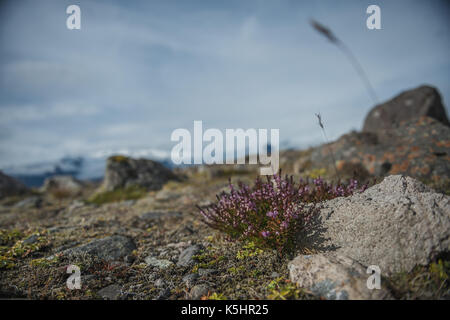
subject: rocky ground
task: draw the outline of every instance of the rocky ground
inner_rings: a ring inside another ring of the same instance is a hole
[[[381,132],[374,132],[372,122],[366,119],[368,131],[351,133],[330,144],[303,151],[291,150],[281,152],[281,167],[288,173],[304,177],[323,176],[330,180],[352,176],[370,181],[373,186],[361,194],[333,199],[322,204],[314,233],[299,239],[297,247],[292,252],[281,254],[275,250],[259,247],[248,241],[228,242],[223,234],[209,227],[203,222],[198,208],[216,202],[216,194],[227,190],[228,178],[252,184],[257,174],[256,168],[247,166],[209,166],[170,171],[149,160],[139,161],[120,156],[109,158],[105,180],[101,183],[83,182],[67,177],[50,178],[40,190],[29,190],[2,174],[0,183],[0,298],[60,299],[450,299],[449,277],[450,273],[450,199],[448,195],[450,138],[448,122],[443,121],[436,92],[426,87],[387,103],[401,103],[407,100],[406,106],[412,109],[417,95],[417,117],[388,123]],[[381,289],[368,290],[366,267],[376,264],[381,270]],[[66,283],[68,265],[77,265],[81,272],[81,289],[69,290]],[[333,151],[335,163],[331,162],[328,153]]]
[[[2,248],[2,275],[0,283],[2,297],[20,297],[62,299],[71,298],[98,298],[102,297],[136,299],[177,299],[207,297],[247,299],[266,297],[272,293],[267,287],[273,280],[288,279],[287,258],[281,259],[273,252],[260,250],[251,245],[226,242],[221,235],[202,224],[196,204],[205,204],[215,199],[215,194],[227,186],[227,178],[207,182],[199,176],[196,181],[168,183],[161,191],[153,192],[138,200],[129,200],[98,205],[77,200],[64,200],[43,199],[38,208],[33,202],[25,207],[19,204],[1,208],[0,221]],[[68,264],[80,265],[82,276],[82,290],[68,290],[65,282],[68,276],[65,269]]]

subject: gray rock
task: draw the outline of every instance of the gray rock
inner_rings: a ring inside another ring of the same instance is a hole
[[[33,197],[28,197],[20,201],[13,206],[16,208],[21,209],[40,208],[42,204],[42,198],[38,196],[31,196]]]
[[[55,193],[57,192],[62,194],[60,195],[69,196],[74,196],[79,195],[82,191],[84,186],[82,182],[69,175],[61,175],[59,176],[54,176],[46,179],[41,189],[42,192],[51,193]]]
[[[84,202],[77,199],[73,201],[72,202],[67,209],[68,213],[71,214],[76,210],[76,209],[81,208],[85,206],[85,204]]]
[[[127,264],[132,264],[136,259],[137,258],[133,255],[128,255],[124,257],[123,261]]]
[[[192,245],[181,252],[181,253],[178,260],[177,265],[180,266],[186,267],[193,264],[194,263],[193,256],[197,255],[202,249],[202,246],[198,245]]]
[[[63,230],[66,230],[75,229],[75,227],[65,226],[53,226],[55,227],[51,227],[47,229],[47,231],[50,235],[51,234],[57,233]]]
[[[427,116],[436,119],[449,127],[449,121],[439,93],[435,88],[428,86],[422,86],[402,93],[391,100],[382,104],[378,105],[371,110],[366,117],[363,128],[364,132],[381,132],[396,127],[402,121],[423,116]]]
[[[171,294],[171,290],[168,288],[163,288],[158,294],[155,299],[158,300],[165,300],[169,298]]]
[[[191,300],[199,300],[204,296],[208,295],[210,289],[207,285],[201,284],[199,285],[195,285],[190,291],[188,297]]]
[[[169,267],[174,264],[170,261],[165,259],[158,259],[154,257],[150,256],[149,256],[145,258],[145,263],[150,266],[156,267],[161,269],[165,269]]]
[[[120,298],[121,294],[121,286],[117,285],[110,285],[110,286],[103,288],[96,293],[104,299],[113,300],[117,300]]]
[[[88,275],[83,275],[82,278],[83,283],[85,283],[99,279],[98,278],[98,276],[93,274],[86,274]]]
[[[198,280],[199,276],[197,273],[192,273],[185,275],[182,279],[183,283],[189,288],[191,288],[194,284],[195,286],[196,281]]]
[[[162,279],[160,278],[156,280],[155,281],[154,283],[155,287],[162,287],[166,286],[166,282]]]
[[[206,276],[212,275],[218,273],[218,271],[214,269],[209,269],[199,268],[197,272],[199,276],[203,277]]]
[[[171,190],[161,190],[156,194],[155,199],[159,201],[168,201],[175,200],[181,197],[182,194],[175,192]]]
[[[22,242],[25,244],[33,244],[37,242],[39,237],[38,235],[34,234],[27,238]]]
[[[170,170],[159,163],[151,160],[143,159],[134,159],[123,156],[111,156],[107,161],[105,175],[100,191],[111,191],[118,188],[141,187],[150,190],[159,190],[168,180],[177,180],[177,177]]]
[[[65,250],[70,249],[78,245],[80,243],[77,241],[70,241],[70,242],[55,248],[53,251],[53,252],[58,253]]]
[[[164,218],[176,218],[181,217],[181,213],[179,212],[171,212],[153,211],[149,211],[151,212],[146,212],[140,215],[140,219],[145,220],[151,221],[154,220],[158,220]]]
[[[280,277],[280,274],[276,272],[272,272],[271,274],[271,278],[276,278]]]
[[[136,200],[125,200],[124,202],[123,200],[121,204],[124,206],[128,207],[132,207],[136,202]]]
[[[104,238],[95,240],[83,245],[63,251],[63,254],[68,255],[75,255],[85,253],[99,257],[101,259],[108,261],[117,261],[122,260],[125,256],[130,255],[132,251],[136,249],[134,242],[129,238],[123,236],[117,235]]]
[[[304,255],[300,255],[288,264],[290,280],[302,288],[309,290],[313,295],[330,300],[347,300],[392,299],[392,296],[381,280],[381,289],[369,289],[367,285],[367,279],[372,274],[367,274],[365,268],[353,259],[333,253],[325,253],[327,254]]]
[[[13,196],[22,195],[28,192],[29,191],[27,187],[23,184],[17,180],[7,175],[0,171],[0,199],[10,196]]]
[[[366,266],[373,265],[378,265],[383,275],[401,271],[409,272],[415,265],[426,265],[442,253],[450,251],[450,197],[443,194],[437,193],[413,178],[396,175],[385,178],[381,183],[371,187],[364,192],[345,198],[337,198],[324,203],[317,220],[321,227],[313,233],[302,239],[306,244],[321,250],[335,250],[340,254],[352,258]]]

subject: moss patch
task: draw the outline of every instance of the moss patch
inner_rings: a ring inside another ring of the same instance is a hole
[[[114,155],[116,156],[111,156],[110,159],[115,162],[122,163],[120,162],[125,162],[129,160],[129,157],[121,155]]]
[[[449,279],[450,275],[450,261],[441,259],[436,262],[434,262],[427,266],[418,266],[410,272],[401,272],[394,275],[387,279],[389,287],[397,299],[450,299],[450,283]]]
[[[112,191],[108,191],[96,194],[88,200],[88,203],[96,204],[99,205],[112,202],[116,202],[128,200],[134,200],[139,199],[147,195],[148,193],[144,188],[138,187],[130,187],[126,188],[119,188]]]

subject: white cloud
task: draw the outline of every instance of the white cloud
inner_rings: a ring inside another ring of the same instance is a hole
[[[0,123],[5,124],[12,124],[22,122],[36,122],[44,120],[49,121],[49,120],[54,121],[70,120],[70,118],[75,117],[93,116],[100,113],[101,111],[100,107],[96,105],[91,105],[79,102],[56,102],[48,106],[44,105],[9,105],[0,107]]]
[[[361,61],[382,100],[388,99],[400,91],[426,82],[439,87],[448,104],[450,100],[448,72],[450,42],[446,34],[448,17],[432,6],[416,1],[405,11],[405,2],[381,2],[383,31],[369,31],[365,29],[363,4],[350,3],[337,7],[333,1],[316,3],[294,2],[271,3],[263,1],[218,3],[206,2],[201,7],[180,2],[167,3],[142,1],[118,4],[95,1],[80,1],[83,22],[81,32],[65,30],[64,5],[58,1],[39,4],[24,1],[12,3],[0,22],[0,114],[2,163],[61,156],[72,152],[89,153],[123,150],[171,149],[170,134],[173,129],[192,126],[193,120],[203,120],[206,126],[217,128],[280,128],[280,141],[288,140],[299,146],[320,143],[322,138],[314,117],[315,112],[321,112],[326,122],[329,138],[335,138],[353,128],[360,128],[364,117],[373,104],[356,74],[343,54],[309,27],[308,18],[313,16],[327,24],[350,46]]]

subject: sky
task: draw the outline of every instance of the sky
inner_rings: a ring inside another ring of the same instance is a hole
[[[170,141],[171,132],[179,127],[193,130],[193,120],[202,120],[204,128],[256,128],[279,129],[281,146],[303,148],[324,142],[314,114],[320,111],[329,139],[335,139],[351,130],[361,130],[365,115],[375,104],[357,74],[343,53],[310,27],[308,20],[314,18],[330,28],[353,52],[365,70],[380,100],[384,101],[407,89],[427,84],[438,88],[448,109],[450,102],[450,1],[402,1],[296,1],[248,0],[204,1],[194,0],[172,1],[62,1],[20,1],[0,1],[0,167],[58,159],[65,156],[95,156],[132,150],[158,150],[170,152],[175,143]],[[66,8],[73,3],[81,7],[81,30],[69,30],[66,26]],[[373,3],[381,8],[381,30],[369,30],[366,26],[366,8]]]

